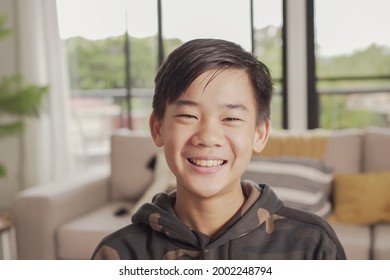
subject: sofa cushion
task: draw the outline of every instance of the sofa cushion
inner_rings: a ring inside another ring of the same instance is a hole
[[[370,228],[366,226],[349,225],[345,224],[331,222],[330,224],[336,233],[345,251],[348,260],[366,260],[370,258],[371,243]]]
[[[373,227],[373,247],[372,249],[373,259],[384,260],[390,260],[390,224],[378,224]]]
[[[88,213],[61,226],[57,231],[58,253],[58,258],[61,259],[77,260],[90,259],[94,250],[100,241],[107,235],[131,223],[130,211],[133,205],[127,202],[115,201],[117,202],[111,202],[103,207]]]
[[[127,129],[116,131],[111,140],[112,145],[111,152],[111,197],[114,199],[127,199],[131,201],[135,201],[139,199],[153,180],[153,172],[147,167],[151,157],[158,151],[151,138],[149,133],[138,131],[131,131]]]
[[[290,131],[286,130],[280,131],[272,131],[267,144],[263,151],[259,154],[255,153],[253,158],[270,158],[287,156],[314,159],[323,161],[333,168],[334,173],[359,173],[362,169],[362,148],[363,144],[362,131],[357,129],[347,129],[336,131],[320,129],[315,130],[299,131]]]
[[[350,174],[336,175],[334,179],[334,214],[331,218],[335,221],[352,224],[373,224],[385,221],[390,222],[390,171],[386,172],[373,172],[357,174]]]
[[[257,183],[264,183],[269,185],[273,189],[280,199],[284,201],[285,205],[314,213],[324,217],[328,215],[332,209],[330,199],[331,186],[333,177],[330,168],[325,165],[321,161],[297,158],[289,157],[269,159],[255,159],[251,161],[242,178],[251,180]]]
[[[332,131],[329,137],[328,144],[325,153],[324,158],[324,162],[333,168],[335,174],[344,173],[359,173],[362,169],[362,150],[363,144],[362,131],[354,129],[346,129],[344,130],[336,131]]]
[[[364,154],[363,152],[364,160],[363,167],[364,171],[368,172],[373,171],[381,171],[390,170],[390,129],[380,128],[371,128],[366,131],[364,138]]]
[[[308,158],[310,159],[323,160],[325,152],[327,148],[330,131],[324,130],[310,130],[302,132],[301,131],[281,130],[271,131],[267,144],[261,153],[255,153],[254,156],[256,157],[269,158],[285,156],[292,157]]]

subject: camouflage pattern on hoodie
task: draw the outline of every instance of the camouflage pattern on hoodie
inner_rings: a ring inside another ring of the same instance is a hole
[[[258,185],[249,181],[244,181],[241,186],[247,199],[243,206],[216,236],[210,237],[182,223],[175,214],[173,208],[175,200],[175,193],[161,193],[155,196],[152,203],[145,204],[135,213],[132,219],[133,223],[111,234],[102,240],[93,254],[92,259],[139,259],[143,260],[158,259],[170,260],[175,259],[267,259],[271,260],[284,259],[345,259],[345,252],[333,230],[325,220],[312,214],[283,206],[282,202],[267,185]]]

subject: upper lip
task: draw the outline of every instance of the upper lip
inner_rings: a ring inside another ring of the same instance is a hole
[[[224,159],[219,157],[205,156],[189,156],[191,157],[187,157],[187,159],[200,160],[220,160],[227,161]]]

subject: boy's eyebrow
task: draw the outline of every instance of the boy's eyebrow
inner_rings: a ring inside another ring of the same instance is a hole
[[[229,109],[238,109],[244,111],[249,111],[247,107],[245,105],[241,104],[225,104],[221,107],[225,107]]]
[[[173,104],[177,106],[190,106],[195,107],[199,106],[199,103],[195,101],[186,99],[179,99],[173,102]],[[238,104],[228,103],[224,103],[226,104],[222,104],[218,107],[229,109],[238,109],[244,111],[249,111],[247,107],[245,105],[237,103]]]
[[[174,105],[179,106],[199,106],[199,103],[196,102],[191,100],[185,99],[178,99],[173,102]]]

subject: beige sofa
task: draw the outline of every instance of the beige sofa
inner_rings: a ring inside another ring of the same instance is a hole
[[[89,259],[94,249],[102,237],[130,223],[130,211],[133,206],[153,181],[153,172],[148,166],[150,160],[157,151],[154,144],[148,135],[144,133],[125,130],[119,130],[112,136],[111,151],[111,171],[96,171],[70,177],[61,181],[31,188],[20,193],[15,202],[15,219],[17,246],[17,254],[19,259]]]
[[[331,223],[346,251],[347,259],[390,259],[390,129],[372,128],[364,130],[348,129],[336,131],[313,130],[302,133],[284,131],[272,133],[266,148],[257,158],[271,159],[276,157],[285,156],[296,158],[312,159],[321,162],[332,170],[332,177],[329,200],[332,206],[331,212],[323,217]],[[259,180],[264,179],[263,174],[257,174]],[[280,169],[278,176],[283,176],[284,171]],[[292,188],[288,182],[286,186]]]
[[[20,193],[15,202],[17,245],[19,259],[89,259],[95,247],[102,237],[128,224],[133,211],[142,203],[150,200],[154,193],[169,186],[175,178],[160,170],[167,170],[162,161],[157,159],[157,167],[153,171],[150,165],[155,155],[160,153],[147,134],[125,130],[119,130],[112,137],[111,170],[107,172],[94,172],[68,178],[62,181],[32,188]],[[261,157],[272,158],[282,152],[290,156],[312,157],[331,166],[335,174],[363,174],[367,172],[390,170],[390,130],[372,129],[368,130],[348,130],[333,132],[325,131],[312,131],[302,134],[287,132],[273,132],[268,148]],[[365,224],[360,225],[337,221],[332,224],[346,250],[348,259],[390,259],[390,225],[385,223]],[[295,154],[298,149],[301,154]],[[295,143],[297,148],[290,144]]]

